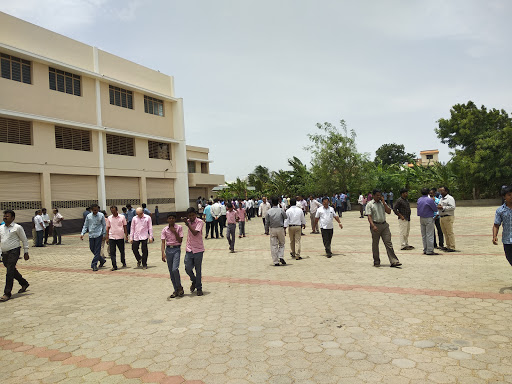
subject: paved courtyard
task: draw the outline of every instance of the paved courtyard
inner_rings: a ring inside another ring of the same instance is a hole
[[[29,290],[0,305],[0,383],[185,383],[190,384],[297,383],[465,383],[512,383],[512,269],[505,259],[502,246],[492,246],[490,234],[495,208],[457,208],[455,227],[457,247],[462,252],[430,256],[422,255],[418,217],[413,217],[410,242],[417,250],[399,251],[398,225],[394,216],[390,220],[395,248],[403,269],[390,268],[383,245],[381,249],[382,269],[373,268],[368,221],[358,218],[358,212],[347,212],[342,219],[344,230],[335,227],[332,259],[325,258],[320,235],[311,235],[309,226],[303,239],[303,261],[290,259],[288,237],[285,254],[288,265],[274,268],[270,258],[268,237],[264,235],[260,218],[247,224],[247,238],[236,240],[236,254],[229,254],[227,240],[207,240],[203,266],[205,296],[198,297],[189,293],[189,282],[183,266],[183,251],[180,269],[186,297],[167,300],[172,290],[166,264],[161,261],[159,240],[150,246],[148,270],[137,269],[131,249],[127,253],[128,267],[111,273],[109,267],[93,273],[89,268],[91,257],[87,241],[81,242],[78,235],[63,237],[63,245],[30,250],[31,260],[18,262],[19,269],[31,284]],[[6,272],[2,266],[0,283],[3,287]],[[157,238],[163,226],[156,228]],[[15,282],[14,293],[20,288]]]

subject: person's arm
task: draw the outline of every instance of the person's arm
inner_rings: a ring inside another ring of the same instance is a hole
[[[147,219],[148,224],[149,240],[150,243],[152,243],[154,239],[153,238],[153,234],[152,223],[151,216],[148,221]]]
[[[175,235],[175,239],[181,244],[183,239],[183,236],[182,229],[177,231],[174,227],[169,227],[171,232]]]
[[[383,200],[381,200],[383,204],[386,214],[390,214],[391,213],[391,209],[387,204],[383,197],[380,198]]]
[[[130,243],[133,243],[133,237],[135,230],[135,224],[136,220],[134,216],[131,221],[131,227],[130,231],[129,238]]]
[[[318,207],[315,215],[315,227],[319,226],[318,225],[318,224],[320,217],[320,207]],[[318,228],[317,229],[318,231]]]
[[[188,219],[185,222],[185,224],[188,228],[192,235],[195,236],[200,232],[196,230],[190,225],[190,223]]]
[[[395,205],[393,210],[396,216],[397,215],[401,220],[405,220],[405,218],[399,211],[399,207],[400,209],[402,205],[402,201],[400,198]]]
[[[336,212],[334,215],[334,219],[336,220],[339,225],[340,229],[343,229],[343,225],[342,225],[338,214]]]
[[[27,238],[24,229],[20,226],[19,225],[17,232],[19,238],[22,242],[24,251],[24,258],[25,260],[29,260],[29,252],[28,254],[29,246],[28,240]]]
[[[494,224],[493,227],[493,239],[492,241],[494,245],[498,245],[498,236],[500,225],[498,224]]]
[[[372,214],[371,206],[367,206],[366,211],[366,212],[371,229],[375,231],[376,233],[378,230],[378,229],[374,223],[373,221]]]
[[[109,239],[109,233],[111,225],[110,221],[107,217],[106,224],[106,239],[105,239],[108,243]]]
[[[260,204],[258,208],[258,217],[261,217],[262,213],[262,204]]]
[[[267,234],[268,236],[270,227],[269,213],[267,212],[265,216],[265,234]]]
[[[106,237],[106,221],[104,217],[103,216],[102,223],[102,235],[104,241]]]
[[[89,218],[87,215],[81,232],[81,237],[80,235],[81,240],[83,240],[84,234],[88,231],[89,227]]]
[[[445,212],[454,211],[455,209],[455,201],[453,197],[451,195],[450,198],[446,199],[445,204],[442,210]]]
[[[166,242],[165,238],[163,239],[161,239],[161,257],[163,262],[166,262],[165,247],[166,249]]]
[[[304,215],[299,216],[301,217],[301,221],[302,227],[304,230],[306,227],[306,220]]]

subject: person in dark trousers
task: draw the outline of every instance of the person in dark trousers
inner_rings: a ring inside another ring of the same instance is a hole
[[[315,225],[319,225],[321,231],[324,247],[328,258],[332,257],[331,245],[333,234],[333,219],[337,221],[341,230],[344,226],[341,224],[340,219],[338,215],[333,208],[329,206],[329,198],[325,196],[322,200],[322,207],[317,208]]]
[[[436,249],[440,249],[444,248],[444,237],[442,229],[441,230],[440,219],[439,210],[436,210],[436,212],[434,218],[434,222],[438,237],[439,242],[437,242],[436,238],[434,233],[434,248]],[[437,196],[437,189],[435,188],[431,188],[429,192],[429,195],[431,199],[435,201],[436,207],[440,202],[440,197]]]
[[[434,251],[435,229],[434,218],[437,211],[437,207],[434,201],[429,197],[429,188],[423,188],[421,191],[422,195],[417,202],[417,214],[420,218],[420,223],[423,246],[423,253],[429,255],[439,255]]]
[[[106,236],[106,221],[104,216],[100,211],[99,207],[96,203],[90,206],[91,212],[86,217],[81,234],[80,239],[83,240],[85,233],[89,231],[89,243],[90,249],[94,256],[91,265],[92,271],[98,271],[98,262],[100,263],[99,268],[103,267],[106,261],[107,260],[101,257],[101,245]]]
[[[44,221],[42,217],[42,210],[37,210],[34,218],[34,222],[36,233],[36,247],[44,247],[43,241],[44,239],[44,234],[45,230]]]
[[[179,270],[181,247],[183,236],[183,231],[182,226],[176,224],[176,215],[173,213],[168,213],[167,218],[168,226],[165,226],[161,234],[161,247],[162,261],[167,263],[170,276],[174,291],[169,298],[184,297],[184,290],[181,284],[181,280]]]
[[[24,260],[29,260],[29,244],[24,229],[19,225],[14,223],[15,217],[15,212],[11,210],[5,210],[3,216],[4,223],[0,227],[0,242],[2,257],[2,261],[6,269],[6,279],[4,291],[4,295],[0,298],[0,302],[9,301],[15,279],[22,286],[18,293],[22,293],[26,291],[29,286],[28,282],[20,273],[16,268],[16,265],[21,253],[20,241],[23,245],[24,253]]]
[[[57,245],[61,245],[62,234],[62,222],[64,219],[62,215],[59,212],[57,208],[54,208],[53,211],[53,241],[51,244]]]
[[[48,213],[46,208],[44,208],[43,207],[41,217],[42,215],[44,226],[44,245],[47,245],[48,243],[48,238],[50,234],[51,226],[51,221]]]
[[[506,258],[510,265],[512,265],[512,186],[503,187],[501,192],[505,203],[496,210],[495,218],[493,228],[493,244],[498,246],[498,235],[500,226],[503,226],[502,241]]]
[[[118,270],[116,258],[116,247],[119,249],[122,266],[126,268],[125,249],[125,241],[128,237],[127,230],[127,224],[125,216],[119,214],[117,206],[111,206],[110,210],[112,214],[107,218],[106,229],[107,234],[106,239],[109,245],[110,256],[112,264],[112,271]]]
[[[155,221],[156,225],[159,225],[159,210],[158,206],[155,206],[154,217],[155,215]]]
[[[204,251],[204,245],[202,237],[202,233],[204,225],[203,221],[197,218],[197,214],[194,208],[191,207],[187,209],[187,218],[182,218],[189,231],[187,238],[185,260],[185,271],[189,276],[191,281],[190,292],[193,293],[197,288],[197,296],[203,296],[202,283],[202,263]]]
[[[410,228],[410,223],[411,211],[410,204],[408,200],[408,190],[404,188],[400,190],[400,196],[397,200],[395,205],[393,209],[394,213],[398,216],[398,221],[400,233],[401,250],[411,250],[415,248],[408,243]]]

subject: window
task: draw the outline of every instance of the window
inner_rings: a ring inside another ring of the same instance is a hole
[[[4,118],[0,118],[0,142],[15,144],[32,145],[32,126],[31,122]]]
[[[432,159],[433,159],[433,155],[426,155],[426,159],[429,159],[427,160]]]
[[[106,134],[107,149],[107,153],[110,154],[129,156],[135,156],[134,149],[134,138],[130,137],[121,136]]]
[[[196,165],[195,161],[188,161],[188,172],[191,173],[195,173],[196,171]]]
[[[148,141],[148,146],[149,158],[162,159],[166,160],[170,160],[170,151],[169,144],[165,143],[156,142],[152,141]]]
[[[31,84],[31,62],[26,60],[21,59],[16,57],[4,54],[0,54],[1,68],[1,77],[28,84]]]
[[[206,163],[201,163],[201,173],[206,174],[208,173],[208,164]]]
[[[163,107],[163,101],[161,100],[146,96],[144,96],[144,107],[145,113],[153,114],[156,115],[160,116],[164,116]]]
[[[78,96],[81,96],[81,76],[73,74],[49,67],[49,85],[50,89],[71,94]]]
[[[125,108],[133,109],[133,92],[131,91],[110,85],[109,90],[110,104],[119,106]]]
[[[55,134],[56,148],[73,150],[82,151],[91,151],[91,132],[89,131],[83,130],[64,127],[55,126]]]

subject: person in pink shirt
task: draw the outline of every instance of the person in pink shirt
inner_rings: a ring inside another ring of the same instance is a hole
[[[227,231],[226,236],[229,246],[230,252],[235,254],[234,248],[235,244],[236,232],[236,223],[240,220],[237,211],[233,207],[233,203],[227,203],[226,219],[227,221]]]
[[[121,256],[121,261],[124,269],[126,267],[125,252],[125,239],[127,239],[127,223],[124,215],[119,215],[117,206],[111,206],[110,209],[112,215],[108,216],[106,224],[106,240],[109,245],[109,253],[112,263],[112,271],[117,270],[116,253],[116,247],[118,248]]]
[[[194,292],[197,287],[197,296],[203,296],[201,277],[202,275],[202,263],[204,251],[204,246],[202,236],[202,231],[204,226],[204,222],[198,218],[194,207],[187,208],[187,218],[182,218],[189,230],[187,238],[185,260],[184,259],[186,273],[188,274],[191,280],[190,293]],[[196,273],[194,274],[194,267]]]
[[[130,234],[130,242],[132,245],[132,250],[137,261],[137,267],[140,267],[142,261],[142,268],[147,270],[148,249],[146,244],[153,242],[152,221],[151,217],[144,214],[143,209],[140,207],[136,209],[136,216],[132,220]],[[139,248],[142,244],[142,258],[139,252]]]
[[[180,297],[184,297],[184,290],[181,284],[179,269],[181,246],[183,238],[183,231],[182,226],[176,224],[176,215],[173,213],[168,213],[167,218],[168,226],[164,227],[161,234],[161,243],[162,261],[167,263],[171,280],[174,290],[170,297],[171,298]]]
[[[246,210],[241,204],[237,210],[237,211],[239,219],[239,238],[246,237],[245,232],[245,225],[247,214],[246,215]]]

